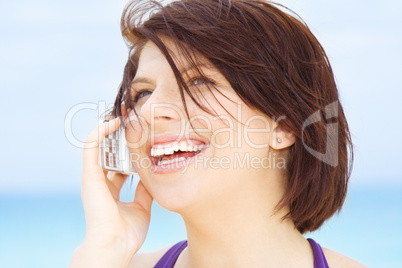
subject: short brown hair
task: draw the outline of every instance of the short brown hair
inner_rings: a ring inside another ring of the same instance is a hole
[[[122,17],[122,32],[131,50],[125,69],[123,81],[115,103],[115,113],[121,115],[120,105],[124,100],[129,108],[133,106],[129,88],[137,70],[139,54],[146,41],[150,40],[157,45],[170,64],[178,82],[183,102],[184,91],[192,96],[161,38],[167,37],[175,42],[185,55],[194,62],[194,53],[200,54],[211,63],[224,75],[240,98],[249,106],[258,109],[271,118],[287,117],[279,122],[281,128],[293,133],[297,139],[291,150],[288,184],[284,195],[277,208],[289,206],[290,211],[285,218],[291,218],[298,230],[302,233],[315,230],[342,207],[346,194],[353,156],[352,144],[347,122],[339,99],[338,92],[331,66],[323,48],[304,22],[282,10],[284,6],[261,0],[217,0],[213,1],[197,0],[188,0],[176,1],[165,6],[155,1],[146,1],[134,0],[126,8]],[[313,150],[319,154],[327,151],[334,162],[330,163],[321,157],[312,154],[309,150]],[[313,114],[320,120],[306,127],[305,123]],[[337,138],[335,143],[328,141],[335,137]],[[336,107],[336,115],[332,109],[327,107]],[[337,126],[331,129],[327,126]]]

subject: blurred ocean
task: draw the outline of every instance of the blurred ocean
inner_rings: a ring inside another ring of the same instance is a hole
[[[44,268],[67,267],[74,249],[82,242],[85,232],[85,221],[79,193],[75,195],[15,196],[0,196],[0,267],[33,267]],[[402,189],[353,189],[349,190],[349,196],[341,213],[330,220],[318,231],[305,236],[313,238],[323,246],[337,251],[361,262],[370,267],[402,267]],[[177,242],[186,238],[184,226],[179,216],[169,212],[154,204],[150,229],[145,243],[141,252],[152,251]],[[122,198],[129,198],[130,193],[126,192]]]

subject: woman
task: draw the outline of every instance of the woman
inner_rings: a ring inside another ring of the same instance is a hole
[[[352,151],[350,135],[330,65],[322,47],[304,23],[282,11],[275,5],[262,0],[249,1],[229,0],[210,1],[182,0],[164,6],[148,1],[133,1],[123,13],[122,22],[123,35],[131,50],[124,74],[123,82],[116,100],[113,114],[125,118],[123,123],[118,117],[102,124],[88,137],[83,159],[82,197],[86,215],[87,231],[84,243],[75,251],[70,267],[321,267],[362,267],[357,262],[320,246],[312,240],[305,240],[303,233],[316,230],[342,206],[347,191]],[[134,202],[130,203],[118,202],[119,192],[126,177],[120,174],[104,172],[98,164],[98,146],[104,137],[118,128],[120,124],[124,124],[133,164],[141,179],[137,186]],[[179,213],[185,222],[188,240],[150,254],[136,254],[145,240],[149,224],[153,199],[166,209]]]

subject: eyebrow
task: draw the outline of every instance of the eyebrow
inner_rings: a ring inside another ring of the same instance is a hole
[[[132,83],[132,84],[141,83],[152,84],[152,81],[149,79],[145,77],[137,77],[139,78],[135,78]]]
[[[193,70],[197,67],[200,69],[204,67],[212,67],[207,64],[204,63],[204,64],[197,65],[196,67],[190,66],[188,66],[182,69],[179,69],[179,71],[182,75],[187,73],[188,72]],[[152,80],[146,77],[137,77],[139,78],[135,78],[132,82],[132,85],[137,83],[152,84]]]
[[[213,67],[205,63],[201,63],[203,64],[200,64],[196,66],[187,66],[182,69],[179,69],[179,71],[181,74],[185,74],[190,71],[191,71],[197,68],[200,69],[204,68],[205,67],[211,68]]]

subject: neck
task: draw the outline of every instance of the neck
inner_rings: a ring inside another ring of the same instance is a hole
[[[228,196],[193,206],[190,210],[181,213],[184,220],[187,231],[188,246],[180,256],[175,267],[190,267],[194,268],[213,267],[313,267],[313,256],[311,248],[308,242],[297,230],[291,220],[282,221],[282,217],[288,212],[287,207],[275,213],[275,207],[281,194],[267,193],[267,189],[248,189],[246,184],[233,196]]]

